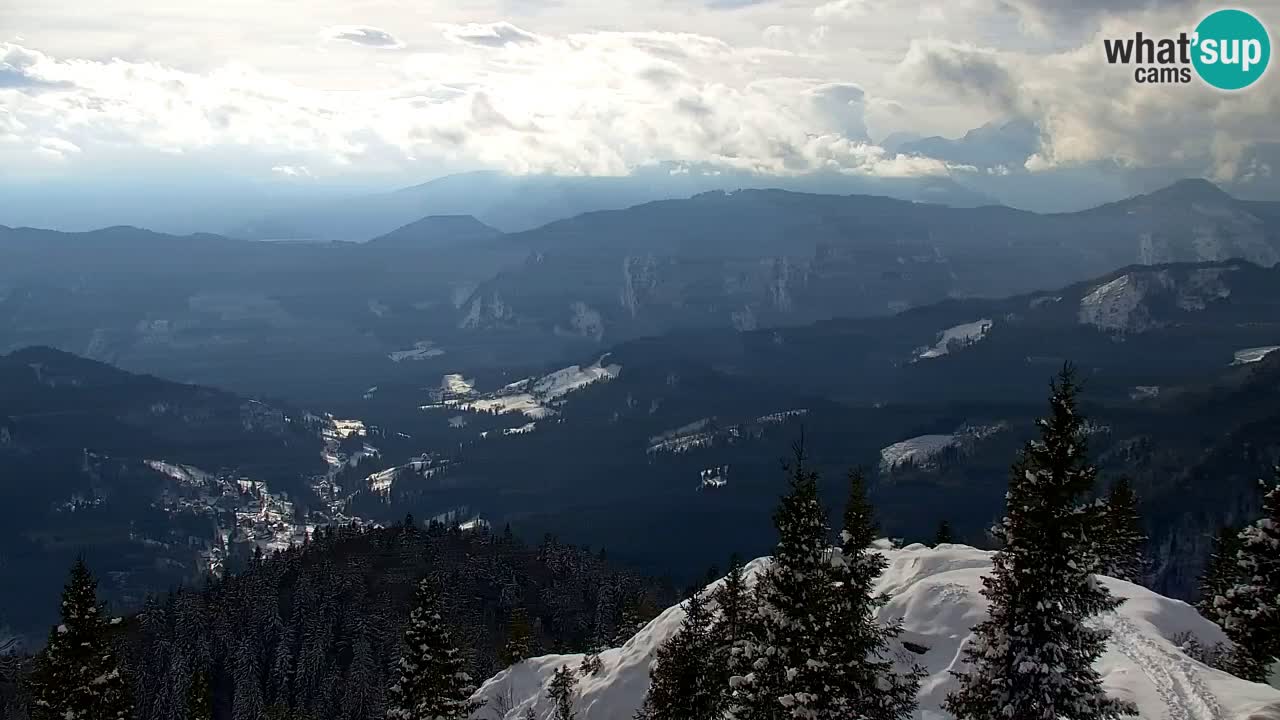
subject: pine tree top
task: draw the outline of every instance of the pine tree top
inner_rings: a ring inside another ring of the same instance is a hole
[[[843,518],[843,524],[841,537],[842,547],[846,552],[859,551],[868,547],[875,541],[878,530],[877,524],[874,519],[874,510],[867,494],[865,473],[861,467],[848,471],[849,492]]]

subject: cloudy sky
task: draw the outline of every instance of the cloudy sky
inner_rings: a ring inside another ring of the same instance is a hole
[[[1105,163],[1131,167],[1189,166],[1221,180],[1261,171],[1247,149],[1280,139],[1280,81],[1275,68],[1249,90],[1225,94],[1194,84],[1157,87],[1134,84],[1130,70],[1103,63],[1101,37],[1187,31],[1215,5],[1175,0],[934,0],[919,4],[890,0],[429,0],[156,2],[147,0],[0,0],[0,172],[9,180],[106,179],[124,169],[161,175],[190,172],[300,184],[374,179],[395,184],[467,169],[614,175],[657,160],[708,163],[780,175],[822,170],[887,176],[947,174],[970,171],[936,158],[898,156],[882,147],[891,133],[955,136],[989,121],[1023,116],[1039,124],[1042,142],[1022,166],[1033,171]],[[1280,22],[1280,0],[1240,3],[1273,28]]]

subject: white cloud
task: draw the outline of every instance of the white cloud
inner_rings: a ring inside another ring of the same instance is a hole
[[[1144,87],[1101,60],[1100,37],[1187,28],[1207,5],[1094,0],[1071,7],[1043,0],[957,0],[920,7],[878,0],[724,3],[484,0],[466,6],[429,0],[409,6],[387,0],[361,2],[358,18],[339,0],[317,0],[305,16],[246,0],[180,7],[151,23],[144,0],[118,0],[110,17],[88,13],[87,0],[60,4],[24,4],[6,15],[6,23],[27,40],[0,44],[0,132],[7,167],[46,167],[55,155],[67,173],[103,160],[163,151],[277,176],[326,178],[360,172],[416,178],[484,166],[520,172],[616,174],[663,160],[781,173],[827,170],[884,175],[941,174],[959,171],[936,160],[893,155],[870,141],[897,131],[956,135],[999,116],[1028,116],[1042,127],[1045,142],[1030,167],[1107,163],[1144,167],[1201,167],[1220,176],[1261,172],[1251,144],[1279,140],[1275,123],[1280,86],[1272,76],[1247,92],[1226,95],[1195,86]],[[1048,35],[1020,29],[1066,15],[1092,28]],[[1256,9],[1270,26],[1280,22],[1277,0],[1263,0]],[[146,20],[150,33],[131,32]]]
[[[294,165],[276,165],[271,168],[272,172],[287,177],[311,177],[311,173],[307,167]]]
[[[73,143],[57,137],[45,137],[38,140],[35,145],[34,152],[39,155],[56,160],[61,160],[72,154],[81,153],[81,148]]]
[[[327,28],[321,33],[324,38],[370,47],[384,49],[395,49],[405,46],[402,42],[389,32],[375,27],[355,25],[340,25]]]
[[[445,36],[457,42],[475,46],[497,48],[513,45],[535,44],[540,41],[537,36],[508,22],[498,22],[494,23],[473,23],[462,25],[442,25],[441,30]]]
[[[814,17],[821,21],[830,22],[847,21],[862,17],[870,11],[869,0],[832,0],[816,7],[813,13]]]

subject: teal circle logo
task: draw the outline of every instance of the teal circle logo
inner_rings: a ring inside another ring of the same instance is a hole
[[[1270,40],[1266,29],[1260,21],[1248,12],[1236,9],[1224,9],[1213,12],[1202,20],[1196,28],[1192,61],[1197,73],[1209,85],[1222,90],[1238,90],[1249,86],[1260,78],[1268,65],[1270,54]]]

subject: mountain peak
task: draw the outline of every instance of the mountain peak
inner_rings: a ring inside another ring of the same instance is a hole
[[[501,236],[502,232],[483,223],[473,215],[429,215],[369,241],[369,243],[387,247],[438,248],[465,243],[488,240]]]
[[[1178,203],[1231,200],[1231,196],[1211,181],[1201,178],[1187,178],[1175,182],[1168,186],[1150,193],[1147,197],[1151,199]]]

